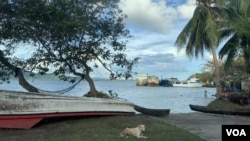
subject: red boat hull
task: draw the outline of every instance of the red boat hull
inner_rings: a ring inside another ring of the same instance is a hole
[[[48,118],[74,117],[87,116],[96,116],[119,115],[135,115],[134,104],[132,103],[120,100],[112,99],[95,98],[74,96],[68,96],[37,93],[20,92],[14,91],[10,91],[0,90],[0,128],[30,129],[42,120]]]
[[[83,116],[81,117],[88,116],[101,116],[120,115],[133,115],[136,113],[130,112],[132,113],[126,112],[78,112],[74,113],[52,113],[38,114],[34,114],[16,115],[4,115],[0,116],[0,128],[4,128],[23,129],[30,129],[42,120],[47,118],[51,118],[70,117],[78,117]]]

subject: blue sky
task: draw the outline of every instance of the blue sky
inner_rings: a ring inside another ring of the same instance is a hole
[[[155,75],[161,78],[178,77],[181,81],[186,79],[193,74],[196,73],[202,72],[204,65],[207,61],[212,59],[210,52],[205,53],[203,58],[194,59],[190,60],[185,54],[185,50],[178,52],[174,44],[177,37],[193,14],[195,7],[195,0],[121,0],[120,4],[119,6],[128,17],[125,22],[128,29],[133,37],[129,39],[127,46],[127,52],[128,58],[141,57],[141,59],[134,69],[133,71],[142,74]],[[92,72],[92,77],[100,77],[109,78],[109,73],[103,69],[99,69]],[[24,59],[27,55],[27,51],[33,53],[27,45],[27,49],[23,49],[24,45],[21,50],[14,55]]]

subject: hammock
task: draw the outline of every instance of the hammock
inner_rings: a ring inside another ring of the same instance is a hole
[[[80,83],[83,78],[80,78],[82,79],[78,79],[80,80],[71,86],[65,89],[54,91],[43,90],[38,88],[35,88],[41,93],[56,94],[65,94],[67,92],[71,91],[74,87]]]

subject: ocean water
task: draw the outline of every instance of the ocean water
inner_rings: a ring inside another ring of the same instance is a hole
[[[149,108],[167,108],[171,109],[170,113],[187,113],[194,112],[189,108],[189,104],[206,105],[215,99],[214,95],[216,91],[215,88],[204,88],[206,87],[198,88],[192,88],[170,87],[163,87],[159,86],[155,87],[147,86],[136,86],[136,82],[131,80],[126,81],[124,80],[113,80],[115,81],[107,80],[94,80],[95,84],[98,91],[102,91],[108,93],[109,90],[111,90],[116,93],[117,93],[119,98],[123,99],[138,105]],[[35,86],[41,89],[46,90],[54,91],[64,89],[72,85],[71,83],[59,81],[31,81],[30,83]],[[80,96],[84,95],[89,91],[89,87],[87,81],[83,81],[78,84],[75,88],[65,94],[65,95]],[[3,83],[5,84],[0,84],[0,89],[10,90],[25,91],[18,83],[17,81],[13,81],[9,84]],[[205,91],[207,91],[207,96],[204,95]]]

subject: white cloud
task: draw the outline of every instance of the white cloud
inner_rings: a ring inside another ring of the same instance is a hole
[[[181,5],[177,7],[178,15],[179,13],[180,18],[186,19],[190,19],[193,15],[193,13],[195,9],[196,5],[195,6],[195,1],[193,0],[188,0],[187,3]]]
[[[120,4],[120,8],[122,9],[124,13],[128,15],[127,23],[130,25],[134,26],[141,29],[142,30],[147,30],[162,33],[160,32],[165,32],[170,28],[174,26],[174,23],[177,19],[177,11],[172,7],[168,7],[165,0],[161,0],[154,2],[150,0],[122,0]]]

